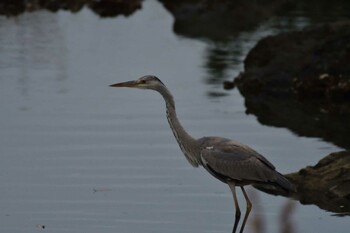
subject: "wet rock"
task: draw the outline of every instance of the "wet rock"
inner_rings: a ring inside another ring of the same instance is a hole
[[[299,172],[286,175],[293,183],[297,185],[298,193],[294,196],[303,204],[315,204],[321,208],[339,214],[350,214],[350,151],[342,151],[344,152],[332,153],[321,160],[314,166],[309,166],[300,170]]]
[[[99,1],[92,1],[89,5],[90,8],[96,13],[102,17],[113,17],[119,15],[123,15],[128,16],[132,14],[135,10],[141,9],[141,1],[143,0],[101,0]]]
[[[295,12],[301,13],[311,22],[313,21],[318,22],[323,20],[324,12],[333,16],[327,21],[342,18],[349,18],[349,7],[348,0],[334,0],[331,2],[328,0],[272,0],[256,1],[234,0],[180,0],[176,1],[168,0],[159,0],[164,6],[174,17],[174,31],[178,34],[188,37],[195,38],[203,38],[215,41],[227,40],[238,35],[239,32],[252,30],[260,25],[265,21],[276,16],[290,17],[291,21],[296,18]]]
[[[119,15],[123,15],[127,16],[131,14],[135,11],[141,8],[141,4],[142,0],[5,0],[0,2],[0,15],[12,16],[21,14],[27,11],[33,11],[41,9],[45,9],[53,12],[57,12],[59,10],[67,10],[73,12],[77,12],[81,10],[84,6],[88,6],[94,12],[102,17],[110,17]]]
[[[56,12],[60,10],[67,10],[73,12],[77,12],[81,10],[89,1],[87,0],[76,1],[64,0],[42,0],[40,1],[36,1],[36,9],[46,9],[53,12]]]
[[[167,0],[159,0],[164,6],[175,18],[174,26],[174,31],[179,34],[184,35],[188,37],[217,39],[221,39],[237,33],[254,27],[281,9],[288,1],[284,0],[280,1],[276,0],[250,2],[242,0],[223,0],[219,2],[214,0],[181,0],[177,1]]]
[[[344,148],[350,148],[350,62],[350,23],[339,23],[313,27],[300,31],[284,33],[276,36],[271,36],[261,40],[249,53],[245,61],[245,71],[238,77],[234,81],[240,91],[245,98],[247,112],[256,115],[261,123],[281,127],[286,127],[301,136],[318,137],[336,144]]]
[[[331,24],[310,28],[300,31],[279,34],[262,39],[248,55],[245,60],[245,71],[236,81],[241,91],[248,94],[251,92],[255,93],[294,94],[302,98],[320,98],[332,101],[346,101],[350,100],[350,66],[348,65],[350,60],[350,23],[341,23],[337,24]]]
[[[0,2],[0,15],[10,16],[15,15],[17,15],[24,12],[26,9],[26,1],[24,0],[4,0]]]
[[[297,193],[293,194],[292,198],[298,200],[303,204],[313,204],[325,210],[341,215],[350,215],[350,151],[341,151],[343,152],[332,153],[322,159],[314,166],[308,166],[302,169],[297,172],[285,175],[297,188]],[[279,190],[266,189],[266,187],[261,187],[257,186],[257,188],[268,193],[278,195],[287,195]]]

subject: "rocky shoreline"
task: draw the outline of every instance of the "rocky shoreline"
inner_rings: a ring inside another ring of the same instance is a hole
[[[345,102],[350,100],[350,23],[335,23],[307,28],[303,30],[284,33],[274,36],[270,36],[260,40],[256,46],[251,50],[245,60],[244,65],[245,71],[234,80],[240,90],[244,95],[269,94],[273,94],[294,96],[304,99],[318,99],[324,102]]]
[[[261,123],[279,127],[285,127],[302,136],[318,137],[344,148],[350,149],[350,64],[350,23],[344,22],[311,27],[300,31],[288,32],[264,38],[249,52],[244,63],[244,72],[234,79],[234,83],[244,97],[248,113],[256,115]]]

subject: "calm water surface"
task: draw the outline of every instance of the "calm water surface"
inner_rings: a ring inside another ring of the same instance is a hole
[[[208,55],[214,46],[210,43],[179,37],[172,32],[172,16],[155,1],[146,1],[142,9],[128,18],[121,17],[106,19],[101,19],[86,9],[74,14],[66,12],[50,13],[43,11],[25,14],[15,18],[0,18],[0,157],[0,232],[37,232],[42,230],[48,232],[144,232],[148,233],[167,232],[230,232],[233,224],[234,205],[228,187],[220,183],[203,170],[192,168],[181,153],[167,124],[163,100],[156,92],[109,88],[108,84],[135,79],[145,74],[157,74],[172,91],[176,100],[179,116],[186,128],[195,136],[218,135],[236,139],[251,146],[266,156],[283,173],[294,172],[305,166],[314,164],[324,156],[340,149],[316,138],[300,138],[287,130],[259,125],[254,116],[245,114],[244,101],[237,90],[224,92],[221,84],[223,80],[232,78],[242,70],[242,61],[249,50],[261,37],[276,32],[272,21],[250,32],[241,33],[235,40],[225,45],[237,53],[232,63],[218,82],[206,64]],[[292,219],[297,232],[349,232],[349,219],[336,217],[314,206],[304,206],[297,203]],[[255,232],[254,223],[258,219],[264,219],[266,232],[280,232],[280,213],[287,200],[250,189],[250,195],[254,197],[254,207],[245,232]],[[244,210],[244,199],[240,196],[242,205]],[[300,26],[307,22],[300,20]]]

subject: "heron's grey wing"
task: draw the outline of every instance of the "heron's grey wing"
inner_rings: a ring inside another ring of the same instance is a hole
[[[202,150],[201,155],[202,162],[204,167],[213,175],[217,178],[224,182],[231,179],[240,182],[252,183],[257,182],[276,182],[275,170],[259,158],[249,153],[245,153],[244,151],[240,150],[234,150],[229,152],[218,150],[214,148],[208,148]]]
[[[257,152],[248,146],[237,141],[232,140],[220,137],[203,137],[198,140],[198,141],[201,145],[202,148],[209,148],[213,146],[213,148],[222,152],[235,154],[235,157],[242,155],[244,158],[252,156],[255,157],[272,169],[275,170],[275,169],[274,165],[267,160],[267,159]]]

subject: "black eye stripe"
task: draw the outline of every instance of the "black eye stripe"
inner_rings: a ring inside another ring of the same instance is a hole
[[[153,76],[154,78],[162,84],[164,85],[164,84],[160,79],[155,76]]]
[[[155,76],[147,75],[149,76],[144,76],[140,78],[137,82],[139,83],[137,84],[146,84],[150,82],[150,83],[154,82],[158,82],[163,85],[165,86],[164,83]]]

